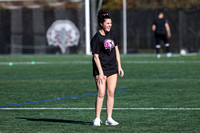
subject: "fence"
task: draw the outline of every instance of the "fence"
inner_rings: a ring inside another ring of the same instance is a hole
[[[198,52],[200,49],[200,23],[199,25],[200,17],[199,19],[200,10],[196,11],[171,10],[167,10],[169,11],[165,11],[165,16],[168,20],[170,26],[172,37],[170,38],[171,50],[174,52],[179,52],[180,49],[186,49],[190,52]],[[154,49],[155,45],[155,41],[153,31],[152,33],[151,27],[156,15],[156,11],[154,10],[148,10],[144,11],[140,10],[130,10],[129,9],[127,18],[128,18],[127,22],[128,28],[128,49],[129,53],[134,52],[136,52],[144,50],[149,50]]]
[[[67,48],[64,54],[85,54],[85,18],[84,7],[83,3],[74,8],[58,7],[47,7],[43,6],[36,8],[31,8],[25,7],[13,9],[0,8],[0,54],[50,54],[63,53],[59,46],[49,46],[46,35],[48,30],[51,26],[56,20],[70,20],[76,26],[79,31],[80,35],[79,41],[77,45],[67,47]],[[164,13],[169,22],[171,28],[172,36],[170,40],[171,48],[172,52],[179,52],[180,49],[185,48],[190,52],[199,52],[200,48],[200,17],[199,19],[200,10],[190,11],[186,11],[180,9],[175,10],[168,10]],[[128,29],[127,34],[127,53],[154,52],[155,42],[154,35],[151,29],[152,23],[156,15],[156,10],[129,9],[127,12],[127,25]],[[122,52],[123,46],[122,42],[123,38],[123,31],[122,10],[117,11],[111,11],[110,14],[112,18],[113,22],[113,30],[116,32],[120,42],[121,42],[119,46],[121,52]],[[64,35],[67,34],[65,30]],[[63,34],[59,37],[62,38]]]
[[[62,53],[62,49],[57,46],[52,46],[48,45],[47,39],[46,35],[48,30],[51,26],[56,20],[68,20],[74,24],[80,32],[79,31],[80,36],[78,45],[75,46],[71,45],[67,48],[65,53],[84,53],[85,46],[84,42],[85,34],[84,29],[85,23],[83,3],[82,5],[78,5],[78,8],[67,8],[63,6],[54,7],[48,6],[42,6],[35,8],[30,8],[26,7],[9,9],[1,8],[0,11],[0,53],[3,54],[45,54]],[[63,41],[62,37],[68,34],[69,38],[72,31],[65,31],[62,33],[60,33],[60,40]]]

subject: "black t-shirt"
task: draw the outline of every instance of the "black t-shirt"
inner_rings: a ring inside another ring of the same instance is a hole
[[[118,42],[113,32],[108,32],[107,35],[104,36],[99,33],[101,32],[97,32],[94,36],[91,41],[91,47],[93,56],[94,54],[98,54],[99,56],[100,61],[104,74],[108,76],[113,74],[116,73],[117,73],[117,66],[116,57],[115,46],[119,45],[118,44]],[[93,58],[93,74],[94,76],[99,74],[96,64]]]
[[[156,29],[155,33],[160,34],[164,34],[164,36],[167,32],[165,27],[165,23],[167,23],[169,22],[165,19],[164,18],[160,19],[156,18],[158,19],[153,20],[155,21],[152,23],[156,25]]]

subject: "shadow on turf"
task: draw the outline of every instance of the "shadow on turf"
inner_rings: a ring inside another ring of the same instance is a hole
[[[65,123],[78,124],[87,125],[91,125],[94,123],[90,122],[79,121],[71,120],[66,120],[52,119],[42,119],[28,118],[16,118],[19,119],[24,119],[28,121],[37,121],[50,122],[56,122]]]

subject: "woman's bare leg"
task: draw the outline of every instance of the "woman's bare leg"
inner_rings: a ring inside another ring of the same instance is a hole
[[[107,78],[107,118],[111,118],[112,117],[112,113],[114,104],[114,95],[117,82],[117,74],[113,74],[115,75],[112,75],[108,77]]]
[[[97,91],[96,104],[96,118],[100,118],[100,116],[102,108],[104,98],[105,92],[106,77],[105,75],[104,80],[102,84],[98,84],[97,80],[98,82],[98,77],[97,75],[95,80],[96,80]]]

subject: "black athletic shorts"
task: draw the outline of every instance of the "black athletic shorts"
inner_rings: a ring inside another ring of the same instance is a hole
[[[118,69],[117,68],[115,69],[110,70],[106,71],[103,71],[105,76],[109,76],[115,74],[119,73],[118,72]],[[96,77],[96,75],[99,75],[98,69],[94,68],[93,69],[93,76]]]
[[[167,43],[169,43],[168,38],[166,34],[159,34],[155,33],[156,43],[156,45],[161,44],[161,41],[164,41],[165,45]]]

